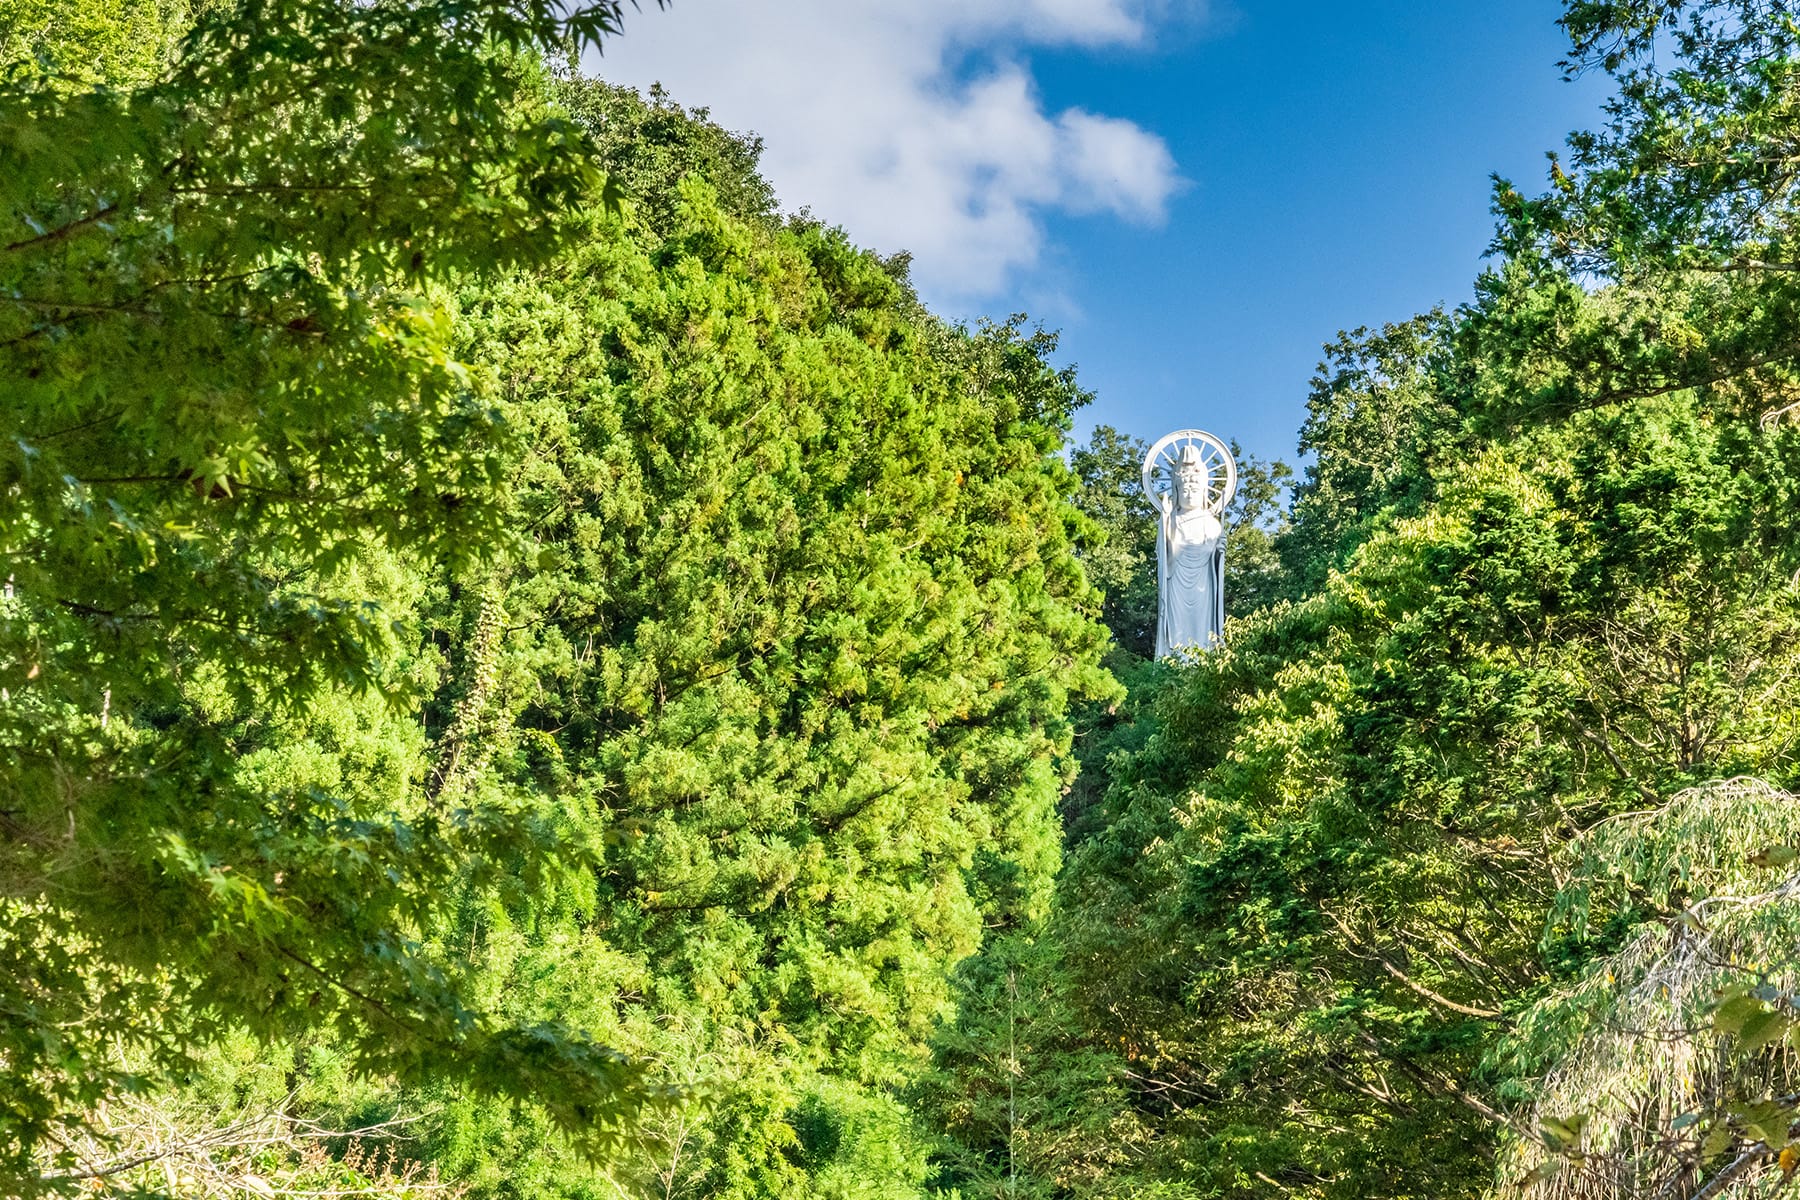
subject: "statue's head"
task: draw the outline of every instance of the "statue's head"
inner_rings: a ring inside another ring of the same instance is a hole
[[[1209,472],[1198,447],[1190,443],[1183,445],[1173,473],[1174,502],[1177,509],[1184,511],[1193,511],[1204,506],[1208,493]]]

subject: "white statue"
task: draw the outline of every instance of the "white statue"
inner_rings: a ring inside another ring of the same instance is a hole
[[[1225,445],[1212,435],[1198,430],[1180,430],[1157,441],[1145,458],[1142,474],[1145,494],[1161,515],[1158,543],[1159,614],[1155,653],[1159,659],[1187,649],[1207,649],[1223,643],[1223,565],[1225,541],[1224,512],[1236,490],[1237,465]]]

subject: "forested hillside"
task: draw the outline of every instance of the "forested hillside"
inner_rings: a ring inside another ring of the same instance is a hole
[[[1300,473],[1244,455],[1228,555],[1228,646],[1200,657],[1152,663],[1154,525],[1136,479],[1144,443],[1115,428],[1067,444],[1085,390],[1028,318],[960,327],[921,305],[906,271],[816,218],[779,213],[753,137],[570,65],[643,11],[516,0],[0,3],[0,554],[0,1195],[628,1197],[1755,1197],[1781,1192],[1800,1164],[1792,1055],[1800,1045],[1800,382],[1793,127],[1800,98],[1800,29],[1782,6],[1742,0],[1567,5],[1570,69],[1614,77],[1608,127],[1573,137],[1543,191],[1495,181],[1496,245],[1472,303],[1337,335],[1312,385]]]
[[[1055,910],[1006,986],[1039,997],[1018,1058],[1028,1124],[1005,1125],[950,1104],[958,1138],[1020,1162],[1034,1192],[1183,1195],[1685,1197],[1772,1194],[1794,1173],[1795,1108],[1788,1055],[1797,959],[1793,875],[1800,673],[1800,429],[1795,425],[1792,125],[1800,44],[1783,6],[1743,4],[1573,5],[1569,70],[1610,71],[1620,83],[1607,130],[1575,136],[1541,198],[1496,181],[1496,253],[1471,305],[1345,334],[1326,347],[1300,446],[1313,455],[1274,541],[1278,598],[1231,624],[1228,649],[1181,668],[1134,666],[1131,719],[1084,753],[1086,795]],[[1133,447],[1106,429],[1075,463],[1099,496],[1128,489]],[[952,1052],[951,1097],[982,1086],[978,1055]],[[1111,1056],[1102,1086],[1055,1070],[1084,1053]],[[1108,607],[1118,643],[1141,650],[1140,615]]]

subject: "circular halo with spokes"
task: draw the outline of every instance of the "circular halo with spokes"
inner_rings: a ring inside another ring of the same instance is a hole
[[[1159,510],[1166,511],[1165,497],[1172,493],[1174,468],[1179,462],[1185,445],[1194,445],[1207,471],[1207,494],[1204,508],[1220,518],[1234,495],[1237,484],[1237,465],[1227,447],[1217,437],[1201,430],[1183,429],[1166,435],[1152,446],[1143,463],[1142,480],[1145,494]]]

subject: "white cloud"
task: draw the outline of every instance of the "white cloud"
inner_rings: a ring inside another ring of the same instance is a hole
[[[661,81],[682,104],[709,106],[714,119],[730,128],[754,130],[766,140],[764,167],[786,207],[806,206],[876,250],[913,252],[915,279],[930,298],[951,303],[993,297],[1040,260],[1046,213],[1109,214],[1137,223],[1160,223],[1181,180],[1163,139],[1130,121],[1073,109],[1051,114],[1017,55],[1032,46],[1138,46],[1150,37],[1152,19],[1171,3],[1199,4],[1202,0],[675,0],[665,12],[648,3],[594,65],[605,78],[642,87]]]

